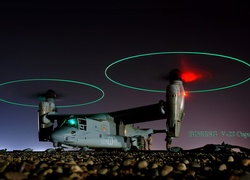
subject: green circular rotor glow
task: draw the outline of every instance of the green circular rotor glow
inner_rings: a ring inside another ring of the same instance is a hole
[[[105,75],[108,79],[114,83],[127,88],[144,91],[161,93],[165,93],[165,90],[148,89],[144,88],[136,87],[123,84],[114,80],[108,76],[108,70],[114,65],[124,61],[131,60],[142,57],[158,55],[180,54],[202,55],[219,57],[224,58],[231,60],[237,61],[250,67],[250,64],[242,60],[232,57],[224,55],[211,53],[203,52],[191,52],[179,51],[181,52],[175,51],[177,52],[158,52],[142,54],[132,56],[121,59],[114,62],[107,66],[105,70]],[[226,86],[208,89],[198,90],[188,91],[188,93],[193,93],[208,92],[222,90],[238,86],[249,81],[250,79],[250,77],[247,78],[237,83]]]
[[[68,83],[72,83],[82,85],[88,86],[98,90],[102,93],[101,97],[95,100],[84,103],[78,104],[67,105],[61,106],[56,106],[59,108],[69,108],[73,107],[82,106],[94,103],[100,101],[104,96],[104,91],[100,88],[91,84],[86,83],[78,81],[71,80],[59,79],[45,79],[40,78],[36,79],[28,79],[16,80],[5,82],[0,84],[0,88],[1,87],[5,85],[17,83],[23,82],[40,81],[52,81]],[[28,104],[24,104],[11,101],[10,101],[0,98],[0,101],[11,104],[20,106],[35,107],[39,107],[36,105]]]

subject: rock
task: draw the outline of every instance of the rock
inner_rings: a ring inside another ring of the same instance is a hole
[[[79,172],[83,172],[83,171],[78,165],[75,165],[71,166],[71,172],[75,173]]]
[[[212,171],[213,170],[212,167],[206,166],[204,167],[204,171]]]
[[[178,163],[177,168],[178,171],[186,171],[187,169],[186,165],[183,163]]]
[[[75,165],[77,163],[73,160],[71,160],[67,162],[64,164],[71,165]]]
[[[234,160],[233,156],[229,156],[228,158],[228,162],[234,162]]]
[[[85,163],[87,163],[87,165],[93,165],[94,164],[93,160],[89,160]]]
[[[132,159],[125,159],[123,162],[123,166],[129,166],[134,164],[134,160]]]
[[[248,173],[244,174],[241,176],[240,176],[239,180],[249,180],[250,178],[250,174],[249,173],[247,174]]]
[[[228,169],[227,168],[226,164],[221,164],[218,169],[219,171],[223,171]]]
[[[6,168],[7,166],[8,168],[9,162],[1,162],[0,165],[0,173],[4,172]]]
[[[23,162],[21,167],[20,168],[19,172],[24,172],[22,171],[30,172],[33,168],[34,170],[33,164],[27,163],[28,162]]]
[[[190,176],[195,177],[195,174],[196,172],[192,170],[188,170],[188,171],[186,175],[186,176]]]
[[[107,168],[103,168],[99,170],[98,169],[97,174],[106,175],[108,173],[108,169]]]
[[[61,166],[57,166],[56,170],[55,168],[55,173],[62,174],[63,172],[63,168]]]
[[[81,168],[83,172],[87,172],[88,170],[86,166],[81,166]]]
[[[250,159],[243,159],[242,162],[243,167],[244,166],[248,166],[250,163]]]
[[[202,166],[200,164],[196,162],[192,162],[191,165],[192,167],[196,168],[200,168]]]
[[[97,170],[89,170],[88,173],[90,175],[95,175],[97,172]]]
[[[208,164],[209,160],[207,157],[206,159],[202,159],[202,163],[206,164],[207,162]]]
[[[118,176],[118,172],[113,170],[111,171],[110,172],[111,177],[117,177]]]
[[[158,168],[158,164],[157,163],[153,163],[151,167],[151,169],[155,169]]]
[[[27,176],[27,175],[24,174],[20,172],[7,172],[3,175],[7,178],[5,179],[12,180],[21,180],[29,178]]]
[[[114,171],[118,170],[119,168],[120,167],[116,165],[111,169]]]
[[[44,176],[49,175],[47,174],[52,174],[53,172],[53,168],[52,170],[51,168],[46,170],[41,174]]]
[[[46,163],[42,163],[40,166],[41,170],[43,168],[47,168],[48,166],[48,164]]]
[[[137,169],[142,169],[147,168],[148,164],[149,163],[145,160],[141,160],[143,161],[139,161],[137,167],[139,168]]]
[[[80,175],[77,173],[73,173],[68,177],[71,179],[81,179]]]
[[[169,174],[169,173],[173,171],[173,167],[168,165],[165,165],[161,171],[161,176],[165,176]]]
[[[186,159],[182,162],[187,165],[190,163],[187,159]]]

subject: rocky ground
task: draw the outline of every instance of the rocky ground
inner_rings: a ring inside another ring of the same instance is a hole
[[[126,179],[130,178],[145,179],[163,179],[172,180],[181,179],[185,180],[202,179],[210,179],[243,180],[250,179],[250,154],[248,153],[237,152],[223,153],[183,152],[151,151],[121,152],[117,151],[109,152],[72,152],[66,151],[64,152],[6,152],[0,153],[0,179],[10,179],[14,180],[29,179],[58,179],[62,180],[73,179]]]

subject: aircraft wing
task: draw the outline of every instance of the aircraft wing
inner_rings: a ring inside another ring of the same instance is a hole
[[[129,109],[116,111],[107,113],[99,113],[101,114],[105,114],[109,115],[115,119],[113,120],[117,123],[121,122],[122,120],[123,124],[132,124],[137,123],[150,121],[164,119],[166,118],[166,115],[162,114],[160,109],[160,105],[158,102],[157,104],[147,105],[148,106],[137,107]],[[60,121],[70,117],[71,116],[79,118],[91,117],[97,114],[49,114],[45,117],[53,121],[55,120]]]
[[[144,122],[156,120],[165,119],[166,117],[166,115],[161,113],[160,104],[159,103],[155,104],[139,107],[129,109],[118,111],[112,112],[108,114],[113,117],[116,123],[117,122],[121,121],[125,124],[131,124]]]
[[[49,114],[45,116],[47,117],[45,118],[47,118],[52,121],[56,120],[58,121],[62,121],[66,119],[67,118],[72,117],[70,116],[78,118],[82,118],[90,116],[90,114]]]

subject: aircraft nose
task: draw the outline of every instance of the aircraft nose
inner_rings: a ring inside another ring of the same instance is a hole
[[[54,131],[51,135],[51,140],[54,142],[63,142],[65,131],[61,130],[56,130],[58,131]]]

